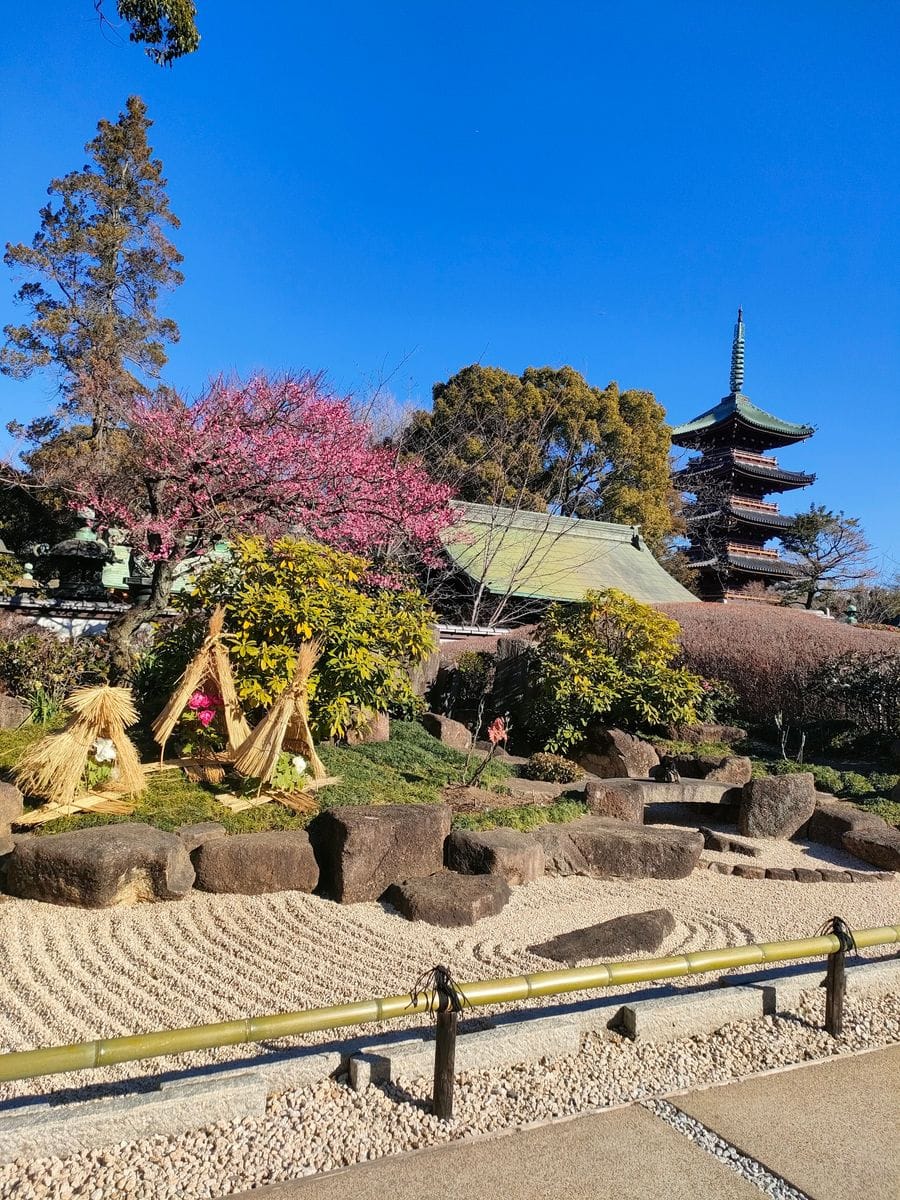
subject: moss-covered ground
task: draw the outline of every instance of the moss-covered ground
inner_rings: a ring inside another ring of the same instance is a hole
[[[436,803],[445,784],[462,781],[467,767],[466,755],[440,744],[416,722],[394,721],[389,742],[355,747],[320,745],[319,751],[329,773],[341,780],[321,792],[322,808],[353,804]],[[189,782],[179,769],[149,774],[147,792],[135,802],[134,813],[126,817],[100,813],[67,816],[34,828],[36,833],[48,833],[130,820],[143,821],[169,831],[184,823],[216,820],[233,833],[303,827],[310,818],[294,813],[276,802],[235,814],[216,802],[215,793],[228,789]],[[49,731],[45,726],[26,726],[14,731],[0,731],[0,772],[6,779],[25,749]],[[501,789],[512,768],[501,761],[490,762],[479,782],[488,789]],[[37,808],[39,801],[26,800],[26,808]],[[478,764],[477,756],[467,765],[470,772]]]

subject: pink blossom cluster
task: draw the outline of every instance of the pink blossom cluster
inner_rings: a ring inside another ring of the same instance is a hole
[[[198,690],[193,693],[188,701],[188,709],[195,713],[200,724],[206,729],[215,719],[218,711],[223,705],[221,697],[212,693],[208,693]]]
[[[191,405],[172,392],[161,391],[128,404],[122,418],[133,434],[135,454],[128,470],[103,471],[102,466],[79,484],[83,499],[95,508],[103,526],[120,528],[131,545],[154,559],[175,562],[208,551],[219,541],[244,532],[274,536],[294,531],[344,550],[369,555],[402,543],[430,563],[436,559],[440,531],[452,522],[449,487],[431,482],[419,462],[400,460],[393,449],[373,444],[372,427],[354,414],[347,399],[328,393],[317,376],[272,380],[260,375],[245,384],[217,380]]]

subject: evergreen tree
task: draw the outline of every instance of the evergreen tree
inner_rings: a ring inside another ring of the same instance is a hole
[[[4,262],[26,277],[15,298],[31,311],[26,324],[5,326],[6,343],[0,350],[0,372],[24,379],[40,368],[56,371],[64,399],[63,413],[87,415],[96,434],[112,421],[116,401],[145,391],[167,360],[165,345],[179,338],[175,321],[157,315],[159,293],[182,283],[181,256],[165,233],[180,224],[170,208],[160,161],[154,157],[146,136],[151,125],[142,98],[132,95],[116,122],[100,121],[96,137],[86,147],[90,160],[84,167],[52,181],[48,190],[52,199],[40,210],[40,227],[31,244],[7,244]],[[40,442],[57,434],[58,422],[46,419],[34,423],[27,433]]]
[[[638,525],[647,541],[658,550],[674,528],[677,505],[669,468],[670,436],[663,409],[649,391],[621,390],[614,381],[602,389],[591,385],[574,368],[528,368],[520,377],[496,368],[471,365],[434,388],[433,410],[416,412],[402,439],[403,450],[420,455],[434,477],[452,484],[462,500]]]

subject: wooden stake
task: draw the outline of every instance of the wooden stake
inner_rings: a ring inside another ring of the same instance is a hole
[[[433,1094],[433,1112],[439,1119],[447,1121],[452,1120],[455,1065],[455,1054],[458,1014],[448,1009],[436,1012],[436,1025],[435,1062]]]
[[[826,1031],[834,1038],[841,1037],[843,1025],[843,1010],[846,985],[845,964],[845,952],[843,948],[828,956],[826,983],[826,1004],[825,1023]]]

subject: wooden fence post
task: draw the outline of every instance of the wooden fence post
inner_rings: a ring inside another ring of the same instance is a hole
[[[433,1098],[433,1112],[439,1119],[447,1121],[452,1120],[455,1065],[455,1055],[458,1013],[449,1008],[438,1011],[436,1015],[436,1032]]]
[[[843,1012],[846,987],[846,954],[847,950],[856,948],[852,933],[844,921],[836,916],[830,923],[832,932],[838,939],[840,948],[829,955],[827,963],[825,1025],[826,1031],[834,1038],[840,1038],[843,1030]]]

